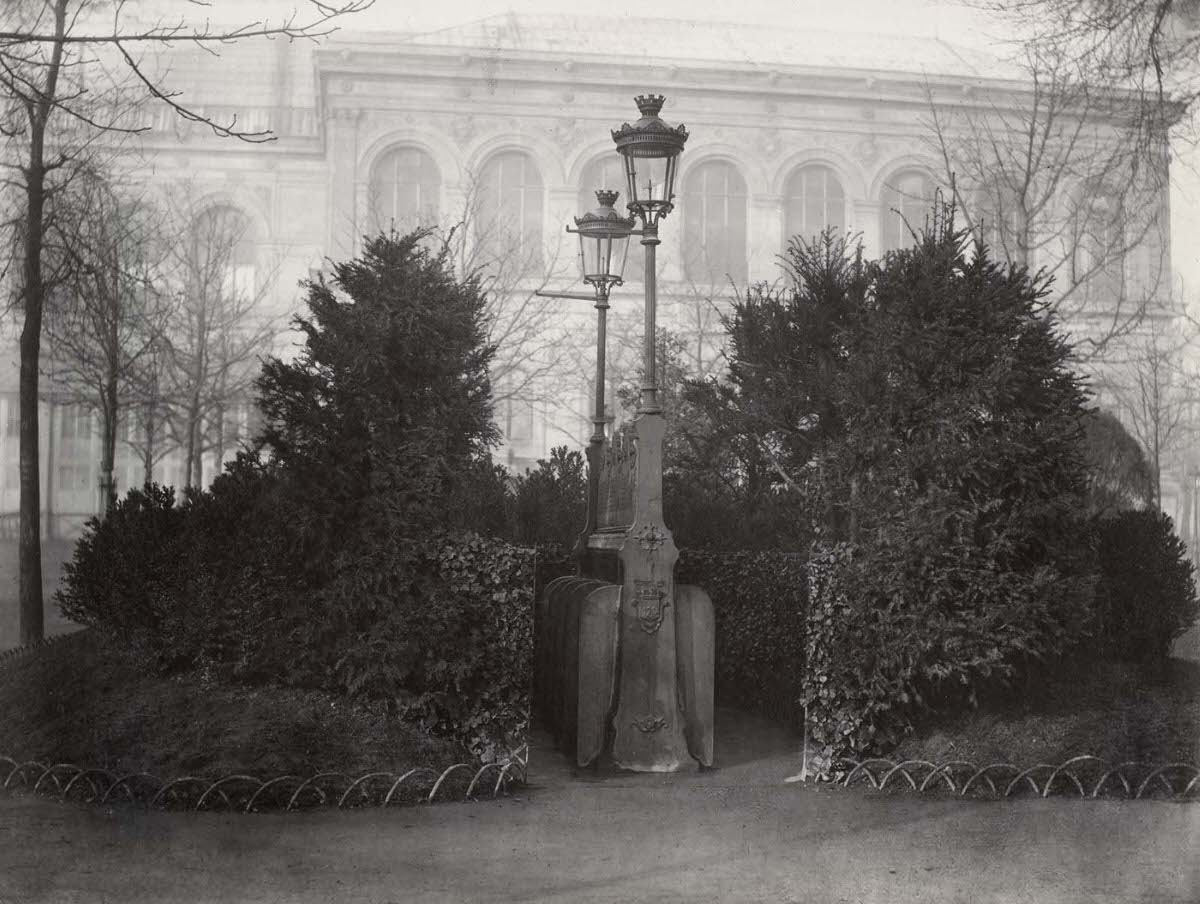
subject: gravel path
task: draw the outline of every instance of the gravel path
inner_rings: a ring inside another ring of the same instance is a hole
[[[1200,902],[1200,805],[1026,799],[1000,803],[875,796],[860,792],[786,784],[781,779],[797,770],[795,743],[757,720],[722,711],[718,724],[718,771],[667,776],[574,776],[560,756],[535,745],[530,789],[515,799],[483,804],[259,815],[185,814],[77,807],[25,796],[0,797],[0,902],[207,904],[213,902],[337,902],[341,904],[397,904],[401,902],[821,902],[827,904],[870,902]]]

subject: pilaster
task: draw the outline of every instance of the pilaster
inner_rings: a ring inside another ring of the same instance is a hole
[[[750,282],[761,280],[772,282],[780,276],[779,257],[784,247],[783,201],[781,196],[753,197],[750,203],[748,241]]]
[[[881,255],[882,243],[881,229],[882,225],[880,204],[876,201],[868,200],[860,200],[853,203],[852,218],[847,227],[847,235],[860,234],[865,258],[874,259]]]
[[[355,108],[335,108],[326,111],[330,162],[329,171],[329,232],[327,246],[329,255],[336,261],[354,257],[363,225],[359,217],[358,163],[359,149],[359,131],[364,112]]]

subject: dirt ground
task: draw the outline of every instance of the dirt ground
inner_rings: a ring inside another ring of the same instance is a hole
[[[338,902],[342,904],[398,904],[402,902],[821,902],[825,904],[928,902],[1190,902],[1200,901],[1200,805],[1055,799],[995,803],[896,797],[783,783],[797,767],[795,741],[757,720],[722,711],[718,723],[718,770],[667,776],[574,776],[564,760],[543,744],[534,748],[530,789],[515,798],[491,803],[247,816],[169,813],[78,807],[26,796],[0,797],[0,901],[4,904],[179,902]]]

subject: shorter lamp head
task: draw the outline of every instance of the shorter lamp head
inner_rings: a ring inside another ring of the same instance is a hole
[[[634,226],[634,219],[620,216],[614,207],[619,192],[606,190],[600,190],[595,193],[600,206],[574,219],[580,243],[580,261],[582,278],[586,283],[603,288],[622,283],[623,271],[628,248],[628,242]]]

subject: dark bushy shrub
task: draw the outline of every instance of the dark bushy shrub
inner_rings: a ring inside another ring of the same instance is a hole
[[[1055,656],[1086,636],[1092,614],[1095,562],[1084,519],[1088,472],[1082,440],[1088,411],[1081,379],[1072,369],[1071,349],[1043,300],[1048,288],[1024,270],[992,262],[983,247],[968,253],[968,237],[953,228],[953,210],[941,210],[914,246],[857,269],[863,285],[832,269],[830,280],[812,282],[836,309],[848,292],[858,299],[839,336],[845,347],[831,386],[838,429],[823,436],[814,456],[813,487],[823,503],[823,539],[835,548],[815,561],[805,689],[810,729],[829,755],[864,755],[893,746],[925,713],[963,708],[993,683],[1016,678],[1032,658]]]
[[[272,475],[246,465],[219,478],[211,492],[191,493],[184,507],[174,508],[170,491],[151,487],[120,502],[106,521],[90,523],[58,594],[65,613],[131,646],[147,666],[162,672],[201,671],[228,679],[307,687],[386,704],[397,717],[421,724],[436,735],[456,738],[480,756],[491,756],[523,734],[529,715],[535,551],[471,535],[437,534],[399,554],[387,555],[384,543],[364,552],[325,586],[306,585],[277,521],[259,522],[256,517],[279,503]],[[127,555],[135,548],[145,551],[141,559]]]
[[[682,550],[677,568],[675,582],[699,585],[710,595],[714,604],[716,624],[716,675],[718,700],[724,705],[736,705],[796,727],[800,724],[799,703],[804,662],[804,635],[807,610],[807,569],[802,555],[754,551]]]
[[[165,670],[200,669],[238,680],[269,680],[276,636],[262,627],[271,624],[279,610],[300,596],[315,578],[310,574],[314,559],[305,557],[300,535],[305,514],[284,489],[278,468],[249,454],[240,454],[213,483],[207,491],[189,490],[184,498],[181,567],[188,580],[161,626],[160,667]]]
[[[181,586],[185,585],[182,536],[184,519],[172,489],[150,484],[141,489],[131,490],[124,499],[115,503],[104,520],[90,519],[74,551],[73,560],[65,565],[61,589],[55,594],[65,618],[119,639],[146,655],[156,645],[164,619],[169,617]]]
[[[578,451],[569,451],[565,445],[551,449],[550,458],[537,461],[537,467],[513,479],[511,485],[512,524],[510,538],[523,545],[560,544],[570,548],[584,527],[586,519],[587,470],[584,456]]]
[[[803,698],[808,707],[809,730],[826,758],[884,753],[901,740],[925,713],[961,709],[975,702],[977,694],[1020,673],[1029,660],[1044,660],[1064,651],[1086,632],[1091,585],[1074,586],[1051,566],[1018,571],[1005,567],[987,550],[962,544],[940,549],[900,543],[859,547],[843,544],[819,549],[810,560],[810,596]]]
[[[1087,499],[1088,511],[1093,514],[1112,514],[1122,511],[1149,507],[1154,498],[1155,490],[1154,474],[1141,445],[1113,413],[1101,410],[1090,412],[1086,422],[1085,444],[1089,475]]]
[[[1166,514],[1150,511],[1126,511],[1096,521],[1095,528],[1100,575],[1096,596],[1098,624],[1097,640],[1105,653],[1121,658],[1139,660],[1166,659],[1174,640],[1195,624],[1200,610],[1193,577],[1193,570],[1184,542],[1174,533],[1172,521]]]
[[[338,607],[349,627],[326,639],[328,654],[314,663],[329,668],[335,689],[351,696],[386,702],[404,720],[421,724],[434,734],[459,738],[478,754],[488,756],[521,736],[527,728],[532,660],[532,631],[535,552],[473,535],[437,535],[404,555],[369,558],[352,572],[358,595],[330,592],[313,601],[319,615],[324,607]],[[290,634],[300,639],[308,636],[304,622],[293,622]]]
[[[505,483],[490,462],[489,449],[497,441],[487,369],[495,348],[486,343],[485,296],[477,278],[459,279],[447,252],[433,253],[420,231],[369,238],[359,259],[335,264],[333,278],[307,282],[309,315],[294,322],[305,337],[304,349],[291,360],[269,359],[257,384],[266,424],[262,444],[269,457],[243,455],[206,491],[190,491],[178,512],[165,500],[130,497],[107,522],[92,524],[80,547],[77,576],[69,576],[64,606],[88,612],[112,634],[134,624],[147,639],[151,664],[165,671],[201,670],[240,680],[312,687],[386,703],[393,713],[459,739],[484,755],[522,731],[528,708],[534,552],[472,537],[454,539],[465,510],[473,523],[504,523]],[[131,616],[116,613],[125,586],[102,581],[108,572],[132,575]]]

